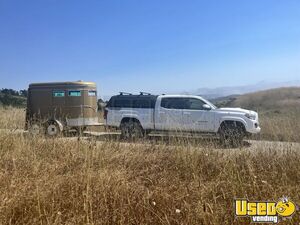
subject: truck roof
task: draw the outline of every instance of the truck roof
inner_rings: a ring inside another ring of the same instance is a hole
[[[158,96],[159,95],[155,95],[147,94],[148,95],[140,94],[125,94],[127,95],[123,94],[118,94],[120,95],[115,95],[110,98],[113,99],[117,99],[115,98],[126,99],[142,99],[140,98],[147,99],[154,99],[156,100]]]
[[[158,97],[158,95],[144,94],[135,95],[131,94],[118,94],[120,95],[115,95],[111,97],[107,105],[107,107],[126,107],[143,108],[142,105],[144,105],[146,109],[147,108],[154,108],[156,100]]]

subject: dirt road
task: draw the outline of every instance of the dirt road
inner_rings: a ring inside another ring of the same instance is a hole
[[[125,146],[132,145],[166,145],[173,146],[179,143],[183,146],[186,145],[190,147],[204,148],[209,147],[211,148],[229,150],[222,147],[219,143],[218,139],[214,137],[205,137],[198,135],[190,135],[186,134],[174,136],[169,136],[165,134],[150,134],[147,138],[140,141],[133,142],[129,142],[120,140],[120,132],[85,132],[83,137],[59,137],[58,139],[62,141],[95,141],[100,144],[106,141],[116,141]],[[300,143],[292,142],[283,142],[260,140],[245,140],[242,149],[256,150],[263,151],[276,151],[300,149]],[[0,129],[0,133],[17,135],[18,134],[29,135],[26,131],[19,129]],[[241,148],[235,148],[239,150]]]

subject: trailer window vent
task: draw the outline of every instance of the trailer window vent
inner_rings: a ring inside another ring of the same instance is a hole
[[[64,97],[65,96],[65,92],[63,91],[53,91],[53,97]]]
[[[88,91],[88,96],[96,96],[96,91]]]
[[[69,96],[76,97],[80,97],[81,95],[81,91],[69,91]]]

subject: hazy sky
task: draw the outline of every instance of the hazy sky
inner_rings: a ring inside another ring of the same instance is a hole
[[[109,95],[122,91],[137,92],[141,90],[158,93],[191,90],[203,87],[230,86],[256,83],[261,80],[274,81],[284,81],[300,79],[300,0],[256,0],[246,1],[214,0],[198,1],[152,0],[80,0],[0,0],[0,88],[7,87],[18,89],[26,88],[30,82],[53,81],[65,81],[84,80],[97,82],[100,95]]]

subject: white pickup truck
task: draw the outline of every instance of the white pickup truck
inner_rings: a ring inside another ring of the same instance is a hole
[[[141,93],[140,95],[136,95],[120,93],[120,95],[113,96],[108,103],[104,112],[104,118],[108,127],[115,127],[121,129],[121,133],[122,137],[128,139],[139,138],[152,131],[166,131],[189,132],[206,133],[218,135],[221,141],[225,143],[241,142],[243,138],[246,134],[250,134],[259,133],[261,129],[259,125],[257,112],[239,108],[218,108],[208,101],[199,96],[185,95],[153,95]]]

